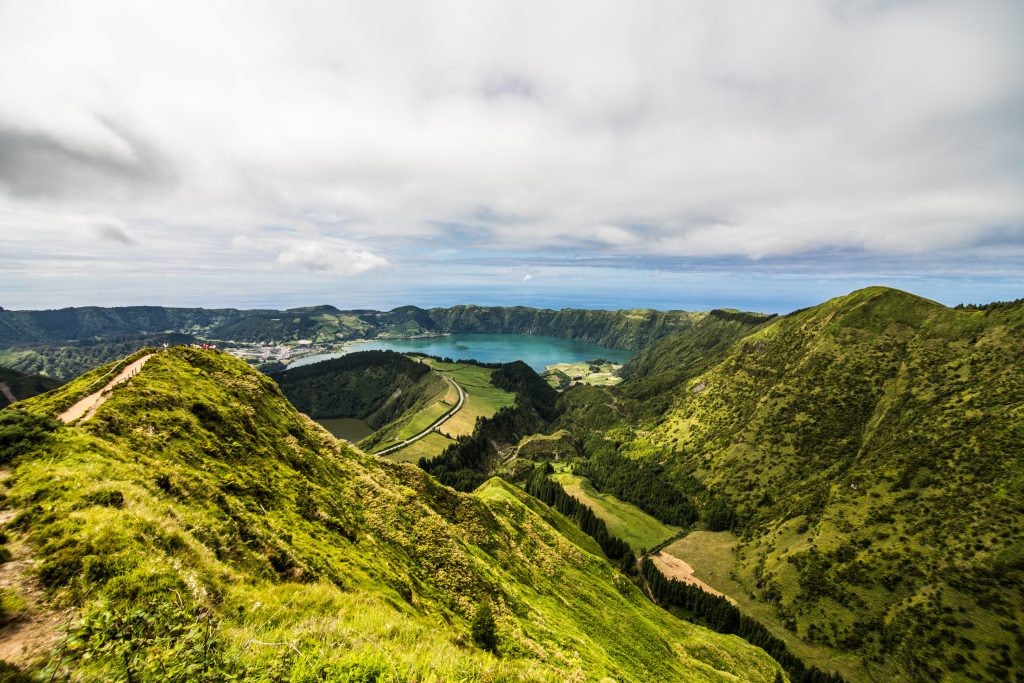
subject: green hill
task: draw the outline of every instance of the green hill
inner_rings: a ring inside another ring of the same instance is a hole
[[[24,404],[26,411],[0,410],[0,459],[3,463],[5,542],[12,561],[1,565],[3,626],[29,646],[16,662],[47,680],[67,676],[76,680],[459,681],[670,681],[778,681],[779,666],[759,650],[734,637],[718,635],[678,620],[652,604],[562,517],[496,479],[469,496],[445,488],[415,466],[391,464],[341,444],[291,407],[273,381],[225,354],[178,348],[155,354],[135,377],[115,388],[91,420],[65,428],[42,418],[89,390],[107,367]],[[488,611],[494,614],[497,655],[490,648]],[[69,623],[68,637],[56,643],[61,623]]]
[[[62,382],[49,377],[38,375],[22,373],[5,367],[0,367],[0,409],[16,401],[25,399],[51,390],[60,386]]]
[[[448,390],[448,385],[425,364],[417,362],[401,354],[389,351],[366,351],[347,354],[342,357],[271,374],[289,401],[298,409],[313,418],[355,417],[365,419],[375,430],[396,419],[406,412],[426,405]]]
[[[741,535],[733,575],[758,600],[774,607],[780,621],[803,640],[857,655],[863,667],[848,676],[874,680],[1010,680],[1024,671],[1024,414],[1024,304],[957,311],[901,291],[871,287],[773,321],[732,343],[717,364],[694,375],[680,370],[676,387],[658,378],[673,366],[665,357],[630,381],[667,388],[670,410],[649,424],[606,426],[603,458],[632,463],[631,471],[654,470],[679,493],[699,493],[695,480],[736,515],[728,523]],[[587,416],[585,400],[574,414]]]

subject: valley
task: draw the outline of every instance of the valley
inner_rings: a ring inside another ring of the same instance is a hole
[[[173,492],[175,514],[197,521],[174,532],[209,548],[227,565],[194,565],[215,586],[225,572],[264,576],[263,604],[302,599],[306,575],[349,587],[336,568],[357,572],[372,614],[384,608],[378,597],[396,590],[413,621],[440,615],[450,625],[471,617],[480,592],[461,587],[467,576],[505,576],[486,590],[500,618],[506,676],[561,677],[569,671],[549,657],[567,633],[586,642],[579,671],[616,671],[619,680],[645,680],[655,666],[698,680],[717,676],[688,655],[672,663],[652,651],[625,656],[619,636],[596,636],[595,624],[625,613],[620,603],[582,627],[556,605],[568,601],[608,601],[581,589],[582,573],[569,578],[564,547],[585,554],[648,624],[678,632],[692,621],[706,643],[713,632],[742,635],[741,647],[760,646],[782,664],[790,681],[971,680],[1015,672],[1022,626],[1020,496],[1024,393],[1021,353],[1024,313],[1020,303],[955,311],[899,291],[872,287],[781,318],[724,310],[689,316],[684,330],[650,338],[610,381],[555,383],[525,362],[470,361],[357,346],[336,358],[258,374],[229,354],[176,347],[150,356],[144,350],[87,373],[56,390],[15,406],[0,433],[17,435],[8,456],[18,463],[8,501],[15,509],[40,491],[19,483],[56,474],[18,455],[27,447],[58,449],[62,487],[50,495],[58,509],[74,489],[109,496],[92,474],[128,466],[121,449],[135,449],[155,469],[176,463],[155,490],[127,470],[114,501]],[[470,523],[450,536],[477,545],[434,548],[419,531],[383,532],[391,513],[372,521],[365,501],[325,483],[352,478],[402,481],[430,509],[428,529]],[[536,570],[487,564],[500,544],[525,548],[517,561],[566,583],[555,603],[517,583]],[[224,611],[222,632],[243,634],[247,641],[298,643],[298,622],[259,634]],[[89,554],[98,542],[73,524],[60,529],[64,541],[35,550],[43,561],[62,546]],[[71,581],[53,585],[88,611],[83,589],[107,591],[81,573],[86,556],[79,554]],[[415,544],[415,554],[389,549],[387,570],[346,534],[382,543]],[[456,349],[475,335],[387,342],[380,345]],[[428,647],[460,671],[485,662],[435,643]],[[339,444],[290,406],[321,423],[351,429],[357,450]],[[91,418],[59,430],[44,420],[85,404]],[[239,480],[252,454],[280,460],[266,471]],[[198,484],[225,497],[213,507],[191,510]],[[249,550],[215,550],[216,534],[240,534]],[[341,534],[342,544],[322,554],[305,545],[323,534]],[[32,543],[32,522],[9,523],[21,543]],[[224,462],[223,474],[192,472],[196,462]],[[757,664],[742,679],[772,680],[771,668]],[[249,658],[230,637],[223,645],[237,663]],[[361,473],[341,475],[329,463],[339,457]],[[161,384],[164,376],[186,393],[172,400]],[[463,495],[481,502],[494,517],[481,518]],[[555,624],[553,631],[526,626],[525,616]],[[424,665],[415,653],[400,664],[409,673]],[[276,436],[259,436],[282,420],[290,427]],[[967,518],[945,513],[954,497]],[[101,571],[122,577],[130,564]],[[331,605],[343,598],[318,588]],[[552,353],[549,339],[532,340]],[[340,634],[357,622],[337,622]]]

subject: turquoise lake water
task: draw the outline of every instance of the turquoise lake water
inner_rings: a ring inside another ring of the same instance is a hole
[[[452,334],[447,336],[413,339],[375,340],[351,344],[345,352],[312,355],[294,361],[288,366],[293,368],[341,356],[351,352],[370,350],[390,350],[400,352],[418,352],[430,355],[455,359],[471,359],[489,363],[522,360],[538,372],[542,372],[546,366],[558,363],[577,362],[601,358],[616,363],[624,363],[633,357],[634,353],[630,351],[605,347],[593,343],[543,336],[508,334]]]

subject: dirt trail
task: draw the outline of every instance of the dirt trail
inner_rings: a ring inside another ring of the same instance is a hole
[[[34,576],[30,550],[23,542],[11,541],[7,545],[13,555],[12,559],[0,566],[0,590],[10,595],[16,595],[24,601],[24,605],[16,615],[0,624],[0,661],[6,661],[18,666],[22,666],[47,655],[51,652],[74,615],[74,610],[55,610],[47,608],[44,593]],[[15,514],[14,509],[0,512],[0,524],[6,524]]]
[[[707,592],[724,598],[734,605],[737,603],[732,598],[716,590],[695,577],[693,568],[686,562],[672,555],[660,551],[650,556],[658,568],[666,577],[678,580],[698,587]]]
[[[84,421],[92,417],[101,405],[107,400],[110,390],[115,386],[127,380],[139,372],[142,366],[151,358],[153,354],[148,354],[134,361],[126,367],[100,390],[80,400],[58,416],[58,419],[65,423],[70,423],[80,418]]]

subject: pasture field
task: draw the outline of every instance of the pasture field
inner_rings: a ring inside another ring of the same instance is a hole
[[[461,410],[440,427],[441,434],[451,437],[472,434],[478,417],[488,418],[494,415],[500,408],[513,405],[515,401],[515,394],[493,386],[489,381],[494,370],[474,365],[447,363],[428,359],[428,363],[437,371],[451,378],[461,386],[466,395],[466,400]]]
[[[587,384],[597,386],[613,386],[621,383],[622,379],[617,373],[623,365],[612,363],[603,363],[597,366],[586,362],[578,362],[574,363],[563,363],[547,366],[541,377],[557,390],[563,390],[574,384]]]
[[[501,407],[510,406],[515,402],[515,394],[495,387],[490,382],[490,377],[495,370],[465,363],[447,363],[430,359],[423,360],[436,371],[452,379],[461,386],[465,394],[465,401],[461,409],[439,427],[437,431],[403,448],[388,454],[385,458],[397,462],[418,462],[420,458],[431,458],[438,455],[459,436],[472,434],[478,417],[491,418]],[[411,437],[428,427],[458,403],[458,394],[455,388],[448,383],[448,389],[434,401],[413,414],[404,415],[398,420],[382,429],[387,437],[375,439],[379,450]]]
[[[552,474],[552,479],[562,485],[566,492],[577,498],[591,509],[601,519],[605,522],[611,534],[627,542],[634,551],[655,546],[678,534],[681,528],[664,524],[633,505],[620,500],[612,495],[599,492],[592,485],[588,479],[566,472]]]
[[[734,578],[735,573],[737,537],[731,532],[694,531],[664,548],[662,552],[685,562],[693,568],[693,577],[735,601],[742,613],[755,619],[765,626],[774,636],[785,642],[787,648],[806,663],[825,670],[838,670],[850,681],[864,680],[863,670],[853,656],[841,654],[820,644],[808,644],[784,627],[774,607],[751,597],[751,591]]]

